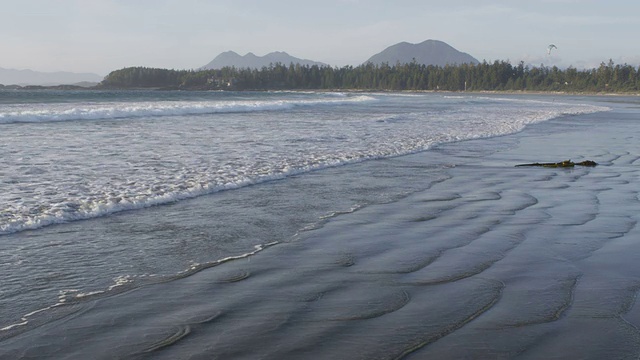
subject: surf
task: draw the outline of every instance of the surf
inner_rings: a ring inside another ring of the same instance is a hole
[[[0,107],[0,124],[23,123],[39,123],[84,120],[102,120],[176,116],[255,112],[266,111],[282,111],[300,107],[307,107],[333,105],[375,101],[374,97],[361,95],[343,98],[289,99],[210,101],[171,101],[121,102],[82,104],[44,104]]]

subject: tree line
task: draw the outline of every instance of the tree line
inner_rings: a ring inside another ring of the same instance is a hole
[[[602,62],[598,68],[581,70],[571,67],[564,69],[542,65],[531,67],[521,62],[515,66],[506,61],[484,62],[477,64],[448,65],[443,67],[415,63],[389,65],[385,63],[380,65],[369,63],[354,67],[350,66],[338,67],[294,64],[286,65],[278,63],[258,69],[228,67],[218,70],[176,70],[140,67],[130,67],[111,72],[99,86],[105,88],[150,88],[208,90],[366,90],[461,91],[554,91],[577,92],[638,92],[640,88],[640,69],[627,64],[614,64],[611,60],[607,63]]]

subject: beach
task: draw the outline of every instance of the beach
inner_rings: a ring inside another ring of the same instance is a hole
[[[304,200],[305,191],[342,206],[312,226],[298,231],[277,228],[250,252],[227,250],[219,260],[160,281],[70,301],[47,311],[46,317],[33,322],[27,330],[17,327],[0,341],[0,358],[110,359],[115,358],[191,359],[503,359],[614,359],[637,358],[640,354],[640,308],[636,301],[640,286],[639,174],[640,107],[637,98],[588,99],[612,107],[611,111],[560,117],[527,126],[524,130],[510,135],[440,144],[427,151],[305,173],[283,181],[266,182],[234,191],[247,191],[254,200],[257,193],[273,194],[286,184],[293,209],[273,207],[269,210],[299,216],[315,204]],[[515,167],[520,163],[597,161],[598,166],[563,168]],[[70,226],[99,227],[122,217],[115,216],[59,226],[60,231]],[[182,203],[142,210],[157,217],[177,214]],[[210,195],[184,202],[190,206],[207,208]],[[352,207],[361,196],[377,192],[377,201]],[[362,176],[355,180],[345,175],[355,167]],[[279,238],[281,233],[295,233],[293,237]],[[289,188],[300,188],[293,196]]]

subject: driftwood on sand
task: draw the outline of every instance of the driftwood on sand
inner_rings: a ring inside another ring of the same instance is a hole
[[[586,160],[581,162],[575,163],[570,160],[560,161],[562,162],[550,163],[538,163],[522,164],[516,165],[516,167],[529,166],[547,167],[552,168],[581,166],[594,167],[598,164],[595,162],[590,160]]]

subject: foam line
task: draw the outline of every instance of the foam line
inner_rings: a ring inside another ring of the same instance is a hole
[[[168,116],[199,115],[204,114],[269,111],[285,110],[303,106],[311,106],[334,105],[371,101],[376,100],[369,96],[356,96],[345,98],[335,98],[308,100],[273,100],[255,101],[251,100],[239,101],[177,101],[101,103],[97,104],[84,104],[80,106],[65,104],[47,104],[38,109],[33,109],[33,105],[23,108],[19,107],[13,108],[0,109],[0,124],[21,123],[41,123],[80,120],[100,120]]]

